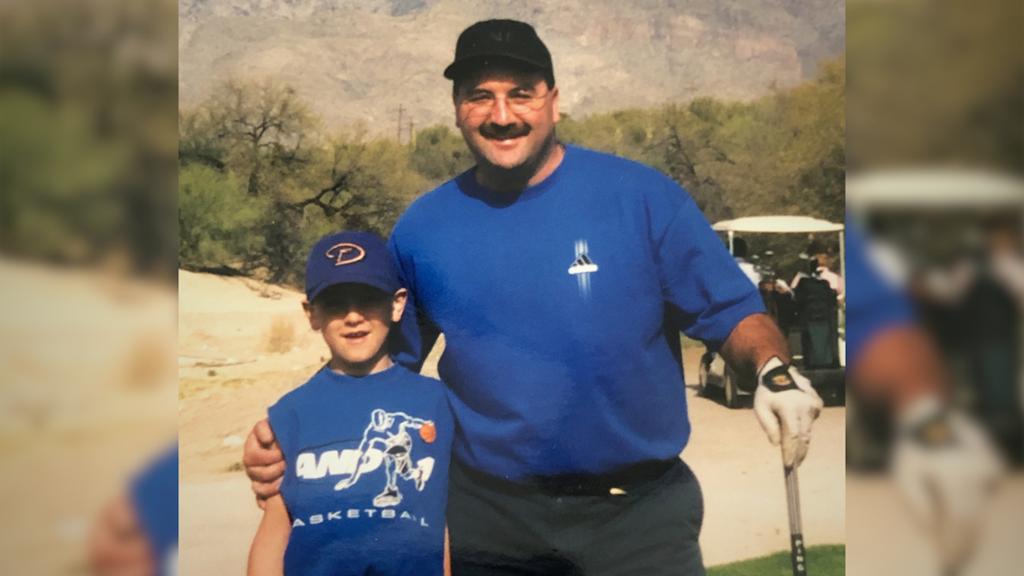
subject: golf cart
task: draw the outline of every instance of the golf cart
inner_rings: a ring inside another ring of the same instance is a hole
[[[953,404],[978,416],[990,439],[1006,449],[1006,456],[1022,455],[1020,430],[1024,430],[1024,404],[1020,387],[1024,370],[1021,359],[1024,318],[1011,285],[991,272],[989,256],[997,239],[1015,238],[1017,250],[1022,250],[1020,229],[1024,229],[1024,178],[988,170],[942,167],[916,167],[880,170],[852,175],[847,179],[846,194],[848,213],[867,234],[871,262],[882,276],[913,298],[918,322],[930,335],[940,351],[943,366],[952,384],[950,391]],[[886,413],[851,394],[848,404],[847,460],[849,468],[874,469],[884,466],[892,433]],[[1015,234],[1000,234],[1011,228]]]
[[[842,303],[833,290],[826,288],[824,298],[808,295],[815,284],[825,282],[820,280],[801,281],[795,293],[783,293],[776,289],[778,282],[768,261],[774,254],[768,250],[763,259],[753,255],[752,259],[761,260],[759,270],[763,277],[759,287],[769,313],[777,322],[789,341],[794,363],[811,381],[815,388],[837,392],[841,398],[844,385],[845,348]],[[737,235],[769,234],[778,235],[836,234],[838,238],[840,270],[844,273],[844,225],[806,216],[757,216],[721,221],[711,227],[716,231],[726,235],[730,253],[736,255]],[[706,352],[700,362],[699,389],[702,396],[710,393],[712,387],[721,387],[726,405],[732,409],[741,405],[741,396],[752,394],[757,385],[753,375],[740,375],[727,366],[719,353]]]

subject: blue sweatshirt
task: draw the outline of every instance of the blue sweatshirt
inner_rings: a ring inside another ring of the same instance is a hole
[[[513,197],[480,187],[471,170],[418,199],[396,224],[391,240],[404,279],[421,314],[446,336],[446,349],[438,367],[442,379],[454,392],[453,409],[459,427],[453,450],[460,461],[476,469],[515,480],[541,475],[606,472],[644,460],[673,458],[684,448],[690,433],[679,347],[679,330],[715,345],[724,341],[742,318],[764,310],[760,295],[737,266],[690,196],[672,180],[648,167],[610,155],[569,146],[559,167],[545,180]]]

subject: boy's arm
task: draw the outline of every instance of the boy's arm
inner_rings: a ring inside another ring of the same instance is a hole
[[[91,574],[103,575],[128,573],[145,574],[155,573],[157,564],[151,546],[147,541],[135,507],[128,495],[123,494],[106,505],[95,523],[89,536],[88,551]]]
[[[276,495],[267,499],[263,517],[252,543],[249,555],[247,576],[284,576],[284,557],[289,538],[291,525],[288,513],[281,495]]]

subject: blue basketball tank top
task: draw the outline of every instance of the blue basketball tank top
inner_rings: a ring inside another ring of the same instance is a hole
[[[293,525],[285,557],[286,575],[443,575],[443,549],[449,460],[454,427],[444,386],[439,381],[417,375],[397,364],[384,371],[359,378],[342,375],[324,367],[305,384],[282,397],[268,412],[271,426],[285,456],[287,468],[281,491]]]

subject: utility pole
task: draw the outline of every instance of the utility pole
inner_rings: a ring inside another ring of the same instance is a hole
[[[402,104],[400,104],[398,110],[397,136],[398,143],[401,143],[402,123],[402,119],[404,108]]]

